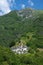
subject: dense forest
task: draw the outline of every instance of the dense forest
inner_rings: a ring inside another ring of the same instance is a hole
[[[19,11],[15,10],[17,11],[13,11],[6,15],[2,16],[0,16],[0,65],[43,65],[43,10],[32,10],[31,8],[27,8]],[[12,51],[11,48],[12,47],[14,46],[15,48],[18,44],[19,47],[19,45],[21,42],[21,40],[24,46],[25,44],[28,48],[28,53],[20,54],[18,54]]]

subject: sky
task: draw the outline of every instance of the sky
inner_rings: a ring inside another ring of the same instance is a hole
[[[27,8],[31,8],[41,10],[43,10],[43,0],[0,0],[0,16],[1,16],[8,13],[13,10],[19,10]]]

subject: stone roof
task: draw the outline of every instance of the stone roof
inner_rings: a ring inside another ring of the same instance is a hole
[[[19,54],[27,53],[28,51],[28,50],[27,46],[23,45],[25,46],[20,45],[22,46],[12,47],[11,50]]]

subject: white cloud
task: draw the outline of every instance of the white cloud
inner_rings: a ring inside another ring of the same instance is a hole
[[[22,4],[22,9],[26,8],[25,7],[25,4]]]
[[[8,13],[11,11],[7,0],[0,0],[0,16]]]
[[[32,0],[28,0],[28,2],[30,6],[34,6],[34,2],[33,4]]]

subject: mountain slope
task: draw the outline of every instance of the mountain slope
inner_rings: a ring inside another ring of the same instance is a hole
[[[0,44],[6,46],[10,46],[11,42],[14,41],[18,40],[20,37],[28,32],[34,32],[38,34],[38,37],[43,37],[43,11],[39,11],[30,9],[23,9],[25,10],[17,11],[13,11],[11,12],[7,15],[1,16],[0,19]],[[41,32],[42,35],[40,35]]]

